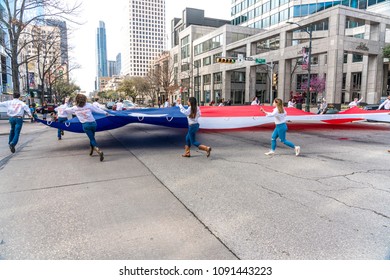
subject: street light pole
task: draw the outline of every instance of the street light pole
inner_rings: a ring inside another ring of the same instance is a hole
[[[272,99],[273,95],[273,80],[272,82],[273,76],[273,60],[271,60],[270,69],[270,90],[269,99],[270,107],[273,103]]]
[[[308,73],[307,86],[306,103],[305,110],[306,112],[310,112],[310,95],[311,75],[311,63],[312,43],[312,28],[310,24],[310,31],[306,30],[308,29],[303,28],[303,26],[295,22],[286,22],[289,24],[294,24],[298,26],[307,33],[308,33],[309,37],[309,45],[308,52],[309,50],[308,59]]]
[[[26,87],[27,95],[29,98],[31,104],[31,99],[29,85],[29,79],[28,64],[28,60],[29,56],[27,54],[25,57],[26,73]]]

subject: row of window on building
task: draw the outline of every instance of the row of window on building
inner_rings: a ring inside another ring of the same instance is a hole
[[[267,28],[294,17],[302,17],[307,16],[337,5],[342,5],[360,9],[365,9],[369,6],[371,6],[387,0],[345,0],[341,1],[331,1],[316,3],[296,5],[277,12],[273,14],[260,19],[253,23],[248,24],[249,27],[256,28]],[[244,23],[262,16],[267,13],[289,2],[286,0],[272,0],[252,9],[245,13],[241,14],[232,20],[232,25],[241,25]],[[245,0],[232,8],[232,16],[238,14],[248,7],[247,3],[252,0]]]

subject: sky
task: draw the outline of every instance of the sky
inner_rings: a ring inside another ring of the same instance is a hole
[[[120,51],[121,45],[120,32],[120,14],[123,9],[125,0],[109,0],[109,6],[106,0],[67,0],[68,3],[81,2],[82,6],[78,21],[85,24],[78,26],[70,24],[70,27],[75,29],[68,36],[68,40],[71,50],[69,54],[70,63],[76,62],[82,67],[71,72],[71,79],[84,91],[88,94],[94,90],[94,84],[96,73],[96,31],[100,20],[105,22],[106,32],[108,60],[116,60],[116,56]],[[166,0],[166,33],[170,34],[170,22],[174,17],[181,18],[182,11],[187,7],[194,8],[203,9],[206,17],[230,20],[230,6],[231,0]]]

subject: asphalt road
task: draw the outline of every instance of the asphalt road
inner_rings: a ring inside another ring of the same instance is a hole
[[[389,124],[366,122],[342,125],[290,123],[287,138],[301,147],[301,155],[296,158],[293,151],[279,142],[275,155],[270,157],[263,154],[268,151],[273,125],[264,126],[260,128],[236,131],[204,131],[198,134],[199,141],[214,148],[209,159],[200,151],[192,150],[191,158],[181,158],[186,130],[134,124],[115,130],[98,133],[97,140],[105,155],[105,162],[99,162],[98,156],[88,157],[89,145],[85,134],[66,133],[62,141],[56,139],[56,130],[37,124],[25,122],[16,154],[10,154],[7,143],[8,123],[0,120],[0,259],[139,259],[143,260],[156,259],[211,259],[334,260],[375,260],[390,259],[390,152],[390,137]]]

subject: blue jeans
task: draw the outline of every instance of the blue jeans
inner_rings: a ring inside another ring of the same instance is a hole
[[[68,119],[69,118],[63,117],[58,117],[57,122],[60,123],[65,123]],[[58,129],[58,138],[61,138],[61,133],[62,129]]]
[[[201,144],[195,140],[196,133],[199,129],[199,125],[198,123],[196,124],[189,125],[188,131],[186,137],[186,145],[190,147],[193,145],[197,147]]]
[[[13,145],[14,147],[18,142],[19,138],[23,123],[23,118],[11,117],[10,116],[9,121],[11,128],[9,136],[9,144]]]
[[[82,124],[83,130],[87,135],[89,137],[90,143],[91,146],[96,147],[97,145],[95,138],[95,134],[97,125],[95,121],[93,122],[87,122]]]
[[[276,148],[276,140],[279,136],[281,142],[290,147],[293,148],[296,146],[291,142],[287,140],[286,139],[286,133],[288,129],[286,123],[281,123],[283,124],[277,124],[272,134],[271,141],[271,149],[273,152]]]

